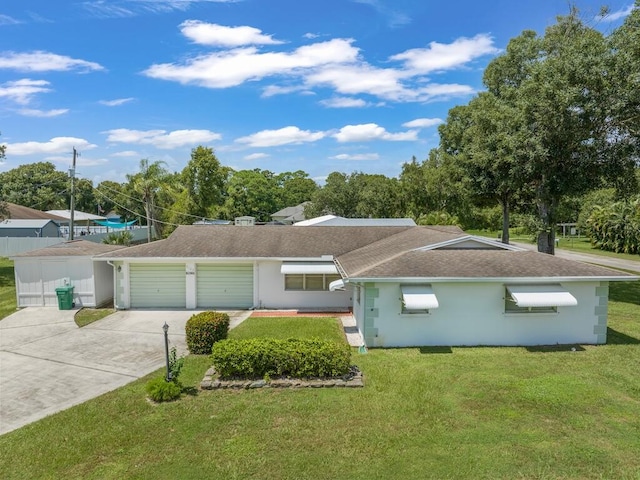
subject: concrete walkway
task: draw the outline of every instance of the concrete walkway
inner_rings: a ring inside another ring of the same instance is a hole
[[[175,346],[179,354],[186,353],[185,328],[187,319],[196,312],[181,310],[137,310],[121,311],[79,329],[74,322],[75,310],[62,311],[49,307],[30,307],[21,310],[0,321],[0,435],[108,392],[146,375],[165,365],[163,326],[165,322],[169,325],[169,347]],[[249,316],[251,312],[230,311],[231,327],[235,326]]]

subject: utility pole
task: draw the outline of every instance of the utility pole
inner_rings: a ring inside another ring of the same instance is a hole
[[[77,152],[74,146],[73,149],[73,157],[72,168],[68,171],[71,179],[70,198],[70,222],[69,239],[70,241],[74,240],[74,224],[75,202],[75,173]]]

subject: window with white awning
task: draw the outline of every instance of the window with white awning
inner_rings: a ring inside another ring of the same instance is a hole
[[[556,312],[558,307],[576,306],[578,304],[577,300],[572,294],[559,284],[534,284],[532,285],[507,285],[505,299],[505,311],[509,313],[514,312]]]
[[[338,274],[337,268],[333,262],[283,262],[281,269],[281,273],[286,275],[287,274]]]
[[[432,309],[439,308],[439,303],[431,285],[426,284],[420,285],[402,285],[400,286],[402,297],[402,313],[427,313]]]
[[[300,262],[283,262],[281,266],[281,272],[284,276],[284,289],[288,291],[334,291],[340,288],[330,289],[334,283],[338,286],[336,282],[342,278],[333,262]]]

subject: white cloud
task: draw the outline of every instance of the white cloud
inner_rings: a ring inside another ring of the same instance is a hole
[[[96,145],[90,143],[84,139],[73,137],[55,137],[46,142],[38,142],[32,141],[28,142],[7,144],[6,155],[36,155],[34,154],[47,155],[65,153],[71,153],[74,147],[78,150],[88,150],[96,147]]]
[[[21,22],[7,15],[0,14],[0,26],[3,25],[13,25],[20,24]]]
[[[271,155],[264,153],[253,153],[255,154],[251,154],[244,157],[245,160],[256,160],[269,157]]]
[[[421,48],[411,49],[391,57],[390,59],[404,62],[406,68],[414,72],[423,74],[457,68],[478,58],[487,55],[496,54],[500,51],[493,44],[493,39],[488,34],[479,34],[471,38],[462,37],[449,44],[444,44],[436,42],[430,42],[428,48]]]
[[[301,85],[295,86],[285,86],[269,85],[263,89],[261,97],[266,98],[273,96],[299,92],[305,95],[314,95],[315,93],[305,87]]]
[[[634,4],[631,4],[618,10],[614,12],[604,15],[600,15],[596,16],[596,20],[607,22],[613,22],[626,17],[631,14],[634,8]]]
[[[408,15],[398,11],[392,10],[384,5],[381,1],[377,0],[353,0],[357,3],[365,4],[370,6],[374,8],[378,13],[387,18],[388,25],[393,28],[411,23],[411,19]]]
[[[49,118],[59,116],[65,114],[70,110],[66,109],[54,109],[50,110],[28,109],[21,109],[17,112],[24,116],[43,118]]]
[[[167,80],[176,81],[183,84],[193,84],[213,88],[222,88],[236,86],[250,80],[257,80],[270,76],[298,72],[315,68],[322,65],[351,62],[355,61],[359,50],[351,45],[354,40],[348,39],[335,39],[300,47],[290,53],[280,52],[261,53],[254,47],[241,48],[207,54],[188,60],[182,64],[154,64],[143,72],[146,76]]]
[[[339,38],[310,44],[286,51],[262,51],[256,46],[279,43],[258,29],[251,27],[229,27],[190,20],[181,25],[185,36],[197,42],[222,48],[177,62],[154,64],[142,72],[149,77],[210,88],[230,88],[247,82],[276,77],[280,83],[263,87],[262,97],[295,93],[310,94],[318,87],[333,89],[340,101],[333,99],[322,102],[327,107],[337,108],[366,106],[365,100],[344,100],[343,97],[370,95],[384,101],[405,102],[426,102],[470,95],[475,91],[470,86],[429,82],[423,75],[459,68],[483,56],[498,53],[489,34],[479,34],[472,38],[459,38],[449,44],[433,42],[426,48],[410,49],[389,58],[400,65],[395,68],[380,68],[366,62],[352,39]]]
[[[378,153],[366,153],[364,154],[339,154],[329,158],[333,159],[342,160],[353,160],[357,161],[370,160],[377,160],[380,158]]]
[[[167,150],[188,145],[193,146],[221,139],[221,135],[217,133],[206,130],[177,130],[169,132],[165,130],[151,130],[145,131],[126,129],[112,129],[102,133],[108,133],[107,142],[152,145],[157,148]]]
[[[403,127],[410,128],[426,128],[434,126],[443,123],[443,120],[439,118],[419,118],[402,124]]]
[[[229,47],[237,47],[247,45],[269,45],[280,44],[284,42],[275,40],[269,35],[262,34],[261,30],[250,26],[243,26],[231,27],[194,20],[187,20],[180,25],[182,34],[197,44],[205,45]]]
[[[14,102],[22,105],[26,105],[30,103],[33,97],[37,94],[50,92],[52,90],[49,88],[50,82],[43,80],[22,79],[15,81],[10,81],[0,85],[0,98],[6,98]]]
[[[333,98],[323,100],[319,102],[324,106],[330,108],[343,108],[364,107],[369,104],[365,101],[361,99],[346,97],[335,97]]]
[[[409,130],[405,132],[393,133],[387,132],[385,128],[373,123],[368,124],[350,125],[342,127],[339,132],[332,135],[339,143],[352,142],[357,142],[378,140],[391,141],[412,141],[417,140],[417,130]]]
[[[0,55],[0,68],[29,72],[65,71],[76,70],[83,72],[105,70],[102,66],[97,63],[73,58],[42,51],[35,51],[28,53],[4,52]]]
[[[320,37],[320,35],[318,34],[313,33],[309,32],[310,33],[305,33],[303,36],[303,38],[310,39],[314,39]]]
[[[326,132],[313,132],[306,130],[301,130],[297,127],[293,126],[289,126],[276,130],[264,130],[251,135],[236,139],[234,142],[246,144],[253,147],[271,147],[292,144],[298,144],[318,141],[326,136]]]
[[[111,154],[112,157],[132,157],[141,156],[138,152],[130,150],[118,152]]]
[[[88,12],[97,17],[104,18],[123,18],[135,16],[139,14],[148,13],[158,14],[165,13],[169,13],[173,11],[185,11],[189,9],[192,4],[205,3],[233,3],[241,0],[93,0],[89,1],[85,1],[82,5]]]
[[[133,96],[127,98],[123,98],[111,100],[100,100],[98,103],[109,107],[120,106],[126,103],[128,103],[134,100]]]

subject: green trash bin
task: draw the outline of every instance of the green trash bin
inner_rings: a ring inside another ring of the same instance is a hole
[[[74,287],[69,285],[70,286],[59,287],[55,289],[57,296],[58,300],[58,304],[59,310],[70,310],[74,307],[73,297],[73,293]]]

